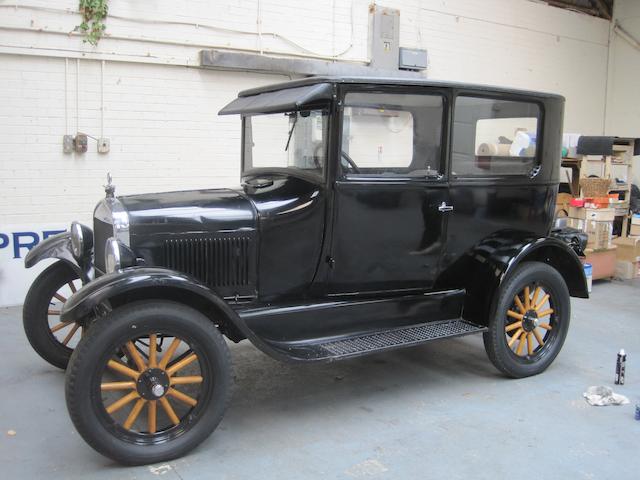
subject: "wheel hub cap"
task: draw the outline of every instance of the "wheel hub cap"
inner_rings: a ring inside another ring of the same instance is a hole
[[[535,310],[529,310],[523,315],[522,326],[525,332],[531,332],[539,325],[539,321],[538,316]]]
[[[136,383],[136,388],[140,396],[141,397],[148,400],[156,400],[164,396],[169,388],[170,382],[169,377],[164,370],[157,368],[149,368],[141,373]]]

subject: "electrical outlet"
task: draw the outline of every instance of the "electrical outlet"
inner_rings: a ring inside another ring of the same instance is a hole
[[[107,138],[99,138],[97,141],[97,149],[99,153],[108,153],[110,149],[110,140]]]
[[[75,138],[75,151],[78,153],[83,153],[87,152],[88,144],[88,138],[86,134],[78,133]]]
[[[69,154],[67,153],[72,153],[74,149],[74,137],[71,135],[64,135],[63,138],[63,152]]]

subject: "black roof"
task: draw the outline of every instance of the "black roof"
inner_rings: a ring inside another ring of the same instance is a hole
[[[262,93],[297,87],[312,85],[321,83],[342,84],[364,84],[387,85],[424,86],[447,88],[453,88],[469,90],[476,90],[481,92],[502,93],[532,96],[543,98],[553,98],[565,100],[562,95],[550,93],[477,84],[471,84],[459,82],[451,82],[436,80],[412,78],[382,77],[350,77],[342,76],[338,77],[326,76],[315,76],[296,80],[267,85],[255,88],[244,90],[239,93],[237,97],[244,97],[253,96]]]

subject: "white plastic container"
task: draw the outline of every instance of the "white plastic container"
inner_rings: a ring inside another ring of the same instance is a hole
[[[583,264],[585,274],[587,281],[588,292],[591,293],[592,291],[592,278],[593,280],[592,271],[592,265],[588,263],[584,263],[586,264]]]

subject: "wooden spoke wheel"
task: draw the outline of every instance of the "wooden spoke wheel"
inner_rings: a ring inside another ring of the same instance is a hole
[[[570,313],[569,293],[563,278],[558,271],[546,264],[537,262],[525,262],[517,268],[500,289],[494,303],[493,313],[489,321],[489,331],[484,334],[484,342],[489,358],[498,369],[509,376],[518,378],[538,374],[545,370],[555,359],[562,347],[569,327]]]
[[[549,349],[556,332],[558,331],[555,312],[553,306],[554,302],[552,297],[542,285],[534,283],[525,287],[515,295],[511,307],[506,312],[507,320],[504,331],[506,336],[505,341],[515,355],[527,361],[534,361],[536,356],[544,355],[545,349]]]
[[[67,366],[69,359],[83,332],[83,327],[75,322],[61,322],[60,317],[62,307],[68,298],[81,287],[81,282],[75,271],[70,266],[60,261],[45,269],[33,283],[25,299],[23,310],[23,324],[28,340],[36,352],[49,363],[63,369]]]
[[[73,422],[81,436],[97,451],[124,464],[147,464],[176,458],[199,444],[216,428],[221,419],[229,399],[231,378],[231,368],[229,354],[225,341],[213,322],[199,312],[181,304],[163,301],[145,301],[121,306],[95,322],[74,352],[67,371],[66,388],[67,405]]]
[[[83,328],[80,324],[73,322],[61,322],[60,317],[62,308],[67,299],[81,287],[81,282],[79,278],[76,278],[67,282],[63,285],[55,292],[50,300],[47,312],[48,322],[50,331],[59,343],[71,349],[75,348],[79,339],[83,333]]]
[[[203,384],[205,382],[197,355],[185,340],[179,337],[168,337],[161,333],[151,333],[147,337],[132,339],[117,348],[112,357],[106,363],[100,385],[104,410],[119,427],[131,433],[149,434],[141,437],[142,441],[158,442],[165,441],[166,434],[179,434],[171,431],[175,429],[182,431],[188,428],[187,423],[196,417],[190,413],[197,407]],[[120,352],[124,352],[129,361],[136,368],[131,368],[119,360]]]

